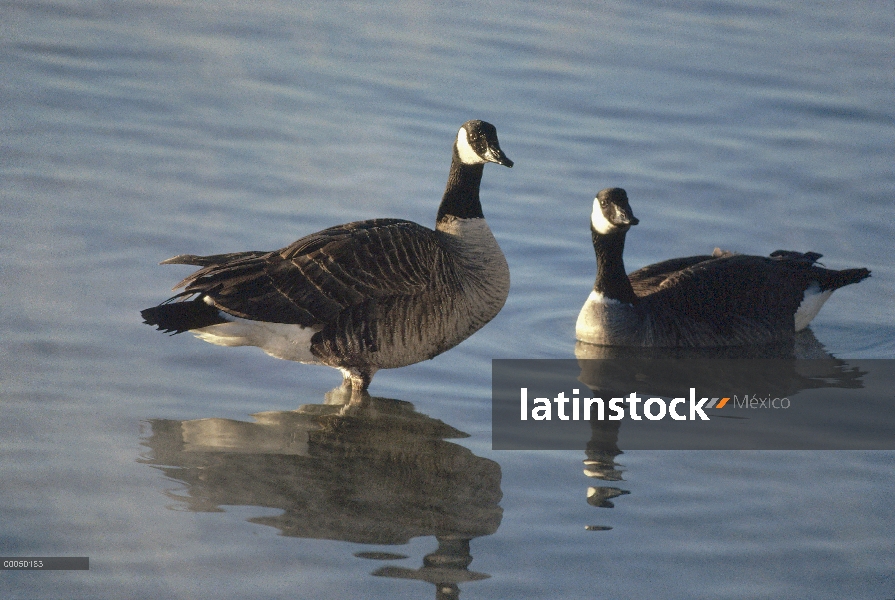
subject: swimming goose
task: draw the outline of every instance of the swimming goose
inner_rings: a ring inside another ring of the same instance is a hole
[[[588,343],[611,346],[662,347],[709,347],[760,344],[783,340],[806,328],[835,289],[861,281],[871,274],[866,268],[831,270],[815,265],[821,254],[777,250],[768,257],[741,255],[716,249],[712,255],[677,258],[650,265],[627,275],[622,261],[626,232],[640,221],[632,214],[626,191],[617,187],[601,190],[595,199],[591,219],[591,229],[598,270],[594,288],[581,310],[576,325],[576,339]]]
[[[190,331],[207,342],[225,346],[257,346],[270,355],[284,359],[339,368],[343,374],[343,389],[364,393],[377,369],[400,367],[430,359],[462,342],[496,316],[504,304],[510,287],[508,264],[483,216],[478,190],[486,161],[510,167],[514,164],[501,150],[494,125],[476,119],[463,124],[457,133],[447,185],[437,214],[435,230],[401,219],[376,219],[335,226],[307,236],[282,249],[270,252],[253,251],[207,256],[179,255],[160,264],[187,264],[203,267],[174,287],[183,291],[157,306],[141,311],[145,323],[172,334]]]

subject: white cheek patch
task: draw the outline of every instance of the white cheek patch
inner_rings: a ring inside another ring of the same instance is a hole
[[[591,222],[594,229],[601,234],[607,234],[615,229],[615,226],[606,219],[601,209],[600,210],[599,200],[595,199],[591,218]]]
[[[465,128],[461,128],[458,133],[456,145],[460,160],[465,164],[484,164],[486,161],[479,156],[473,149],[469,143]]]

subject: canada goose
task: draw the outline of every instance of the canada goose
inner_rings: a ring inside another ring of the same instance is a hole
[[[867,269],[828,270],[815,264],[820,254],[777,250],[768,257],[741,255],[716,249],[712,255],[672,259],[648,266],[627,275],[622,261],[626,232],[640,221],[632,214],[625,189],[609,188],[600,191],[595,199],[591,219],[592,238],[597,260],[597,276],[593,290],[581,310],[576,325],[577,340],[599,345],[653,347],[703,347],[759,344],[783,340],[806,327],[835,289],[863,280],[871,274]]]
[[[401,219],[373,219],[332,227],[305,237],[280,250],[269,252],[253,251],[207,256],[179,255],[160,264],[188,264],[203,267],[174,286],[185,289],[160,305],[141,311],[145,323],[174,334],[189,331],[206,341],[223,346],[255,346],[278,358],[339,368],[343,374],[343,388],[364,393],[377,369],[401,367],[432,358],[462,342],[496,316],[505,303],[510,286],[508,264],[484,218],[478,192],[486,161],[510,167],[514,164],[500,148],[494,125],[474,119],[463,124],[457,133],[447,185],[436,218],[435,230]]]

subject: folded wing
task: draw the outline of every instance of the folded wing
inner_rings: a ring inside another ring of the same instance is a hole
[[[452,260],[433,231],[409,221],[394,219],[378,219],[336,226],[307,236],[280,250],[271,252],[248,252],[208,257],[175,257],[172,261],[206,266],[185,279],[174,288],[185,288],[169,301],[199,297],[224,312],[243,319],[310,326],[331,323],[346,311],[355,312],[382,300],[421,295],[432,283],[432,274],[438,264],[450,267]]]

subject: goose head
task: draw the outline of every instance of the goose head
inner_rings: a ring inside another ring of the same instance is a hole
[[[631,226],[637,225],[639,221],[633,214],[625,190],[620,188],[607,188],[600,191],[595,198],[591,218],[591,226],[593,231],[602,235],[627,232]]]
[[[503,152],[500,148],[495,127],[491,124],[480,120],[470,120],[463,124],[459,130],[455,146],[456,155],[462,163],[469,165],[478,165],[490,162],[510,167],[514,164]]]

